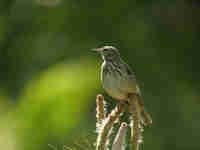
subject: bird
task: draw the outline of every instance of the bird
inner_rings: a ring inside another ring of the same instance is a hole
[[[103,60],[103,62],[101,66],[101,82],[103,86],[103,87],[108,94],[110,96],[115,99],[121,101],[119,102],[124,102],[129,103],[130,97],[128,96],[132,95],[136,95],[137,97],[137,101],[138,103],[141,116],[143,118],[142,121],[144,125],[148,125],[152,124],[152,120],[150,116],[144,109],[144,104],[142,103],[141,96],[140,88],[139,87],[136,80],[136,76],[135,71],[132,70],[129,66],[121,57],[118,49],[113,46],[103,46],[103,47],[92,49],[94,51],[99,52]]]

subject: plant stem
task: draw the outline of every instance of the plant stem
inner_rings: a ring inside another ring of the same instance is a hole
[[[139,113],[137,100],[136,97],[137,99],[136,95],[132,95],[130,96],[129,107],[129,111],[131,114],[131,136],[132,148],[130,149],[135,150],[139,150],[139,146],[141,142],[141,131],[139,127],[140,127]]]

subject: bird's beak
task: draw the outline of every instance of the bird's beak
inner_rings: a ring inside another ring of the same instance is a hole
[[[96,48],[94,49],[90,49],[93,51],[98,52],[102,52],[103,49],[101,48]]]

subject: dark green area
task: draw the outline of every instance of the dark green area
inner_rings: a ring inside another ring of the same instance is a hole
[[[145,129],[144,136],[144,144],[142,149],[147,150],[200,150],[200,126],[200,79],[199,58],[200,54],[199,47],[200,3],[196,0],[169,1],[147,0],[136,1],[132,0],[103,0],[99,1],[89,0],[0,0],[0,7],[0,113],[0,142],[0,148],[8,150],[49,150],[48,144],[60,147],[73,145],[83,137],[83,141],[93,142],[95,126],[95,98],[97,93],[105,93],[100,84],[100,57],[89,50],[106,44],[116,46],[127,63],[136,70],[137,78],[141,88],[146,108],[152,115],[153,123],[151,128]],[[107,95],[108,103],[116,104]]]

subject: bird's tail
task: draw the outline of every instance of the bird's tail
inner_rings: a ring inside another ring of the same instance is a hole
[[[146,126],[148,126],[152,124],[152,120],[150,114],[149,113],[145,111],[144,104],[142,102],[141,95],[140,94],[136,94],[136,99],[137,103],[141,118],[142,123]]]
[[[134,103],[138,106],[136,106],[138,109],[139,114],[137,115],[139,115],[139,119],[141,123],[145,126],[148,126],[152,124],[152,120],[150,115],[149,113],[145,111],[144,104],[142,102],[142,98],[140,93],[138,92],[139,93],[131,94],[129,96],[129,102],[127,103],[130,103],[130,101],[134,101],[137,103]]]

